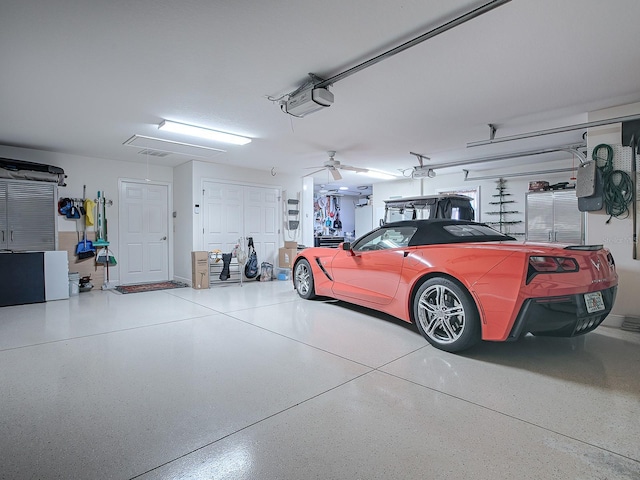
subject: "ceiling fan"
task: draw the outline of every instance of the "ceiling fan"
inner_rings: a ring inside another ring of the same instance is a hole
[[[334,180],[337,181],[342,179],[342,175],[340,174],[339,170],[347,170],[357,172],[368,172],[369,170],[365,168],[354,167],[347,165],[342,165],[340,161],[334,159],[336,151],[328,151],[329,160],[325,162],[323,166],[307,167],[308,168],[320,168],[320,170],[317,170],[307,175],[313,175],[325,169],[330,172]]]

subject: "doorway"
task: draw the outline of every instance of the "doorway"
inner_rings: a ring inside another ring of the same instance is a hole
[[[164,183],[129,180],[119,180],[119,248],[120,284],[131,284],[169,280],[169,212],[170,184]]]
[[[231,252],[241,238],[243,242],[242,248],[246,251],[247,244],[246,240],[248,236],[253,238],[255,247],[259,262],[265,261],[276,265],[280,233],[280,189],[275,187],[264,187],[208,181],[203,181],[203,248],[208,251],[218,249],[225,253]]]

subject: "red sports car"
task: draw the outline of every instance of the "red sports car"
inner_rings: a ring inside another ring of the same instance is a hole
[[[345,242],[338,248],[309,248],[302,250],[295,259],[293,281],[299,295],[306,300],[323,295],[384,312],[417,325],[420,332],[435,347],[452,352],[469,348],[480,340],[509,341],[526,334],[570,337],[586,333],[598,327],[611,310],[615,299],[618,281],[614,260],[610,252],[601,246],[520,243],[484,224],[465,220],[434,219],[402,221],[386,224],[351,243]]]

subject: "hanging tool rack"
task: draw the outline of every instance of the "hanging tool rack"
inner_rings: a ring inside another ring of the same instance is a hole
[[[298,191],[295,198],[288,198],[285,190],[282,195],[288,199],[283,203],[285,223],[285,230],[288,240],[297,240],[300,232],[300,194]]]
[[[109,267],[117,264],[115,257],[109,247],[107,222],[106,215],[106,208],[113,205],[113,200],[107,200],[103,191],[97,191],[97,197],[94,201],[96,204],[96,239],[93,243],[94,247],[101,247],[96,256],[96,263],[105,265],[105,281],[102,287],[103,290],[115,288],[110,282]]]

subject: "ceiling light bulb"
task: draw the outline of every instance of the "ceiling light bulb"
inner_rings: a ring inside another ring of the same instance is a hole
[[[227,133],[180,123],[165,120],[159,125],[158,129],[160,130],[203,138],[220,142],[229,143],[239,145],[244,145],[251,142],[249,138]]]

